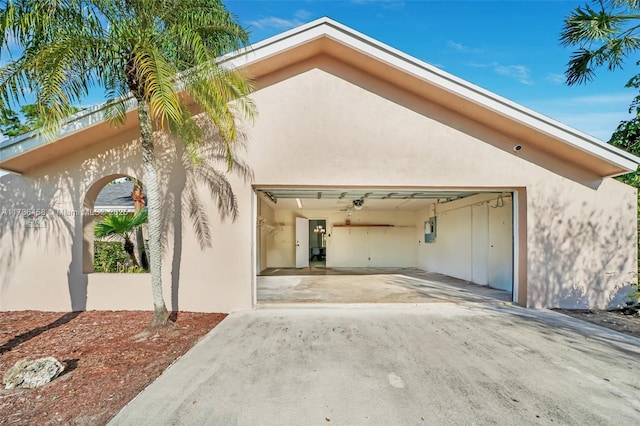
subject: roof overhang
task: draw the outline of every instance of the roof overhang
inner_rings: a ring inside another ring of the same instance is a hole
[[[452,75],[357,32],[328,18],[322,18],[220,58],[222,63],[245,69],[256,79],[259,87],[268,83],[279,70],[320,57],[330,57],[440,106],[502,133],[517,141],[525,148],[538,150],[590,171],[601,177],[615,176],[635,171],[640,162],[639,158],[587,134],[524,107]],[[76,115],[64,126],[55,140],[49,142],[35,132],[0,143],[0,168],[17,172],[25,172],[43,162],[109,138],[120,132],[137,127],[137,116],[130,110],[125,127],[114,128],[105,123],[104,105],[99,105]],[[83,137],[91,129],[95,128],[91,138]]]
[[[128,101],[129,106],[124,125],[117,126],[107,121],[105,112],[107,104],[99,104],[81,111],[66,120],[53,138],[38,131],[34,131],[23,135],[0,142],[0,168],[15,173],[25,173],[39,166],[100,143],[109,138],[130,131],[138,131],[138,120],[136,111],[132,101]]]

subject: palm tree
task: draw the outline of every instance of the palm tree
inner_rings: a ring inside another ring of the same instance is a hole
[[[131,239],[131,235],[143,224],[147,222],[148,216],[146,210],[142,210],[134,214],[106,214],[95,226],[94,233],[96,238],[104,238],[112,236],[117,236],[123,239],[123,248],[129,257],[132,265],[135,269],[140,267],[135,255],[135,245]]]
[[[604,0],[592,3],[597,4],[596,10],[586,3],[583,7],[576,7],[565,20],[560,40],[563,45],[577,48],[572,55],[565,73],[568,85],[572,85],[589,81],[594,77],[596,68],[606,65],[609,70],[620,69],[628,56],[640,48],[640,0]]]
[[[169,316],[162,293],[161,268],[161,197],[155,161],[154,134],[160,131],[169,131],[181,138],[196,164],[199,160],[199,148],[205,141],[186,100],[193,100],[215,125],[220,138],[225,143],[227,167],[233,166],[233,145],[239,136],[235,118],[252,118],[255,106],[246,96],[251,92],[251,83],[239,71],[219,64],[216,60],[221,54],[245,45],[248,39],[246,32],[226,9],[221,0],[67,0],[63,2],[50,0],[4,0],[0,11],[1,45],[5,51],[15,51],[8,58],[9,62],[0,68],[0,108],[8,108],[12,103],[21,102],[30,94],[35,94],[37,106],[45,117],[45,131],[52,133],[71,105],[76,104],[94,87],[104,87],[107,95],[107,117],[121,124],[124,120],[128,100],[135,100],[140,125],[143,177],[147,189],[150,269],[154,308],[151,327],[167,325]],[[175,88],[189,95],[183,97]],[[228,203],[217,204],[223,209]]]

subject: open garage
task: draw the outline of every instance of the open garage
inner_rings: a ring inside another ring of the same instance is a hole
[[[265,188],[257,190],[259,202],[257,271],[264,277],[301,275],[324,278],[291,279],[257,278],[257,303],[270,301],[375,302],[420,301],[425,292],[403,291],[421,285],[420,280],[428,279],[430,285],[471,283],[501,290],[511,299],[513,292],[513,193],[505,190],[486,191],[462,190],[324,188],[320,189]],[[335,277],[341,275],[370,277],[347,280]],[[274,288],[279,288],[280,297],[274,294]],[[436,273],[427,277],[422,272]]]
[[[323,297],[337,301],[334,291],[344,288],[335,281],[309,283],[308,277],[333,278],[330,273],[368,272],[372,283],[387,274],[382,300],[397,300],[397,290],[434,295],[438,282],[507,293],[516,304],[527,307],[608,308],[623,304],[637,279],[637,191],[613,178],[636,170],[640,159],[599,140],[459,78],[325,17],[225,56],[220,62],[243,70],[256,81],[251,97],[259,113],[253,122],[241,123],[238,143],[232,149],[236,167],[212,157],[205,168],[192,164],[183,143],[168,137],[158,138],[156,149],[162,193],[162,285],[172,310],[228,312],[256,307],[277,284],[260,285],[279,274],[305,272],[314,274],[279,285],[280,290],[315,297],[333,286]],[[109,126],[103,105],[81,112],[53,142],[32,134],[0,144],[0,168],[16,173],[0,177],[0,206],[9,211],[73,211],[73,216],[49,216],[47,227],[32,228],[23,216],[0,215],[0,310],[29,309],[62,310],[151,308],[148,275],[121,273],[118,277],[94,272],[93,223],[83,210],[93,211],[96,189],[116,177],[129,176],[144,181],[136,122],[130,119],[124,127]],[[233,195],[235,222],[219,213],[221,183],[226,183],[224,195]],[[366,301],[367,288],[351,294],[349,301]],[[208,132],[206,141],[216,145],[216,131]]]

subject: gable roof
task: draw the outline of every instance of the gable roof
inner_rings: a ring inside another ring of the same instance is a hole
[[[487,126],[494,128],[518,141],[523,147],[541,150],[562,160],[574,163],[602,177],[619,175],[635,171],[640,162],[640,158],[593,137],[450,74],[325,17],[290,30],[238,51],[225,55],[219,61],[247,70],[258,82],[289,66],[322,55],[327,55],[421,97]],[[0,143],[0,168],[17,172],[24,172],[62,153],[83,148],[118,133],[137,126],[137,115],[134,108],[130,109],[125,126],[115,129],[104,121],[105,103],[74,115],[60,131],[56,140],[47,143],[38,133],[32,133]],[[83,138],[78,136],[95,127],[100,127],[99,138]]]

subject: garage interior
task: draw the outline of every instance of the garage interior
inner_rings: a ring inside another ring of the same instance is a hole
[[[485,298],[511,301],[513,297],[513,261],[514,255],[513,192],[504,190],[464,190],[309,188],[258,188],[257,193],[258,222],[256,254],[256,295],[257,303],[347,303],[404,302],[417,303],[429,300],[463,300]]]

